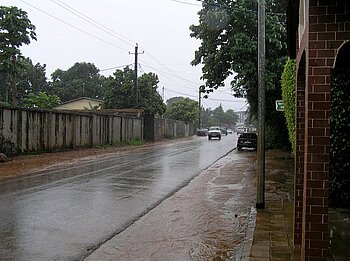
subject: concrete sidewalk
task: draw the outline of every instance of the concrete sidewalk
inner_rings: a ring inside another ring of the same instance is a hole
[[[265,209],[257,211],[256,225],[254,233],[254,237],[250,255],[250,261],[275,260],[300,260],[298,250],[293,247],[293,210],[294,206],[293,191],[293,170],[294,162],[290,157],[290,153],[279,151],[269,151],[266,156]]]
[[[293,171],[294,162],[287,153],[279,151],[268,151],[266,159],[266,187],[265,210],[257,210],[256,224],[253,242],[250,254],[250,261],[279,261],[290,260],[297,261],[301,260],[300,247],[294,247],[293,240],[293,227],[294,203],[293,192],[294,180]],[[329,226],[331,238],[330,237],[329,255],[326,260],[333,261],[346,261],[350,260],[350,250],[349,246],[350,234],[350,209],[329,208]]]

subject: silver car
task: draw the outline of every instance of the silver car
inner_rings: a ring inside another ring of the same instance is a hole
[[[217,139],[221,140],[221,130],[219,126],[212,126],[209,128],[208,135],[208,140],[211,140],[213,138],[219,138]]]

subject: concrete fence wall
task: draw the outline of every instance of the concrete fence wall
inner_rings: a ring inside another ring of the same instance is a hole
[[[153,115],[145,115],[145,132],[144,139],[153,141],[157,141],[161,140],[165,138],[177,138],[191,136],[193,135],[194,129],[193,124],[180,121],[173,120],[154,117]]]
[[[138,118],[121,116],[117,116],[109,114],[102,114],[82,113],[29,109],[20,109],[0,108],[0,152],[4,153],[8,155],[29,152],[81,147],[116,143],[137,138],[142,139],[144,130],[143,118]]]

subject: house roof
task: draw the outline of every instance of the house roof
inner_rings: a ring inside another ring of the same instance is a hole
[[[64,102],[59,105],[63,105],[78,101],[83,100],[92,101],[102,103],[103,101],[104,100],[97,99],[86,97],[82,97],[75,99]]]

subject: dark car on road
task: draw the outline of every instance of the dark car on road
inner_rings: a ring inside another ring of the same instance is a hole
[[[208,130],[203,128],[199,129],[197,129],[197,136],[207,136],[208,132]]]
[[[237,145],[237,150],[240,151],[244,148],[251,148],[255,150],[257,149],[257,134],[255,133],[249,132],[251,133],[245,132],[247,133],[241,133],[239,137],[238,136]]]
[[[224,135],[228,136],[226,135],[228,135],[227,129],[223,128],[219,129],[221,130],[221,134]]]

